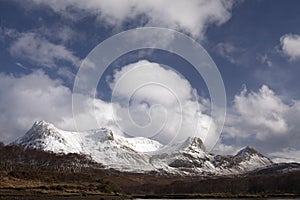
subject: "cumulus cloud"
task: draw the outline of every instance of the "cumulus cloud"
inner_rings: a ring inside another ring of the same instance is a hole
[[[8,142],[24,134],[36,120],[45,120],[53,123],[62,128],[69,129],[73,127],[70,125],[71,117],[71,106],[70,102],[71,98],[71,91],[58,80],[51,80],[43,71],[36,71],[28,75],[16,76],[0,73],[0,82],[1,86],[0,91],[0,111],[1,109],[0,118],[0,127],[1,140]]]
[[[75,56],[73,52],[69,50],[64,46],[59,44],[55,44],[51,42],[37,34],[32,32],[22,33],[11,45],[9,49],[10,54],[15,57],[23,59],[26,59],[30,61],[34,64],[44,67],[56,67],[58,61],[64,61],[69,63],[75,65],[75,66],[79,64],[79,59]]]
[[[284,134],[288,131],[288,127],[287,123],[283,114],[288,110],[288,106],[284,104],[280,98],[271,90],[264,84],[257,93],[253,92],[247,93],[247,89],[245,87],[240,94],[235,96],[234,103],[234,107],[239,114],[242,118],[242,120],[250,126],[259,128],[262,130],[256,133],[256,138],[261,140],[265,139],[266,135],[271,134]]]
[[[89,99],[84,103],[89,106],[87,110],[78,113],[81,122],[85,124],[87,129],[106,127],[111,129],[116,133],[122,134],[122,130],[136,131],[133,122],[143,128],[150,124],[153,128],[143,129],[147,132],[135,132],[135,136],[150,136],[157,127],[161,127],[162,122],[166,122],[160,131],[153,138],[164,143],[168,143],[173,139],[182,140],[189,136],[197,136],[205,140],[206,133],[208,128],[214,128],[214,123],[210,116],[205,114],[209,106],[205,99],[200,98],[199,105],[195,95],[197,95],[188,82],[175,72],[156,63],[151,63],[147,61],[141,61],[126,66],[115,72],[110,79],[110,87],[116,91],[117,102],[105,102],[100,99]],[[217,144],[213,151],[222,154],[232,154],[245,145],[253,145],[263,152],[268,154],[276,161],[299,161],[299,152],[298,145],[300,141],[299,129],[300,107],[300,101],[294,100],[287,104],[278,95],[267,86],[262,86],[258,92],[248,92],[245,87],[240,94],[236,94],[233,106],[227,120],[225,129],[222,139]],[[0,135],[2,141],[9,142],[24,134],[36,120],[46,120],[65,130],[76,130],[72,113],[72,92],[59,80],[54,80],[40,70],[27,75],[16,76],[0,73],[0,111]],[[88,117],[91,113],[95,113],[99,124],[95,126],[89,123]],[[129,109],[125,104],[130,96]],[[179,136],[173,135],[179,127]],[[155,82],[164,84],[146,84]],[[127,91],[135,91],[132,95]],[[132,121],[128,117],[128,110]],[[255,143],[250,143],[252,138]],[[123,85],[119,89],[118,84]]]
[[[118,104],[114,107],[117,118],[117,122],[126,133],[133,136],[138,136],[151,137],[165,144],[173,140],[178,141],[186,139],[189,136],[199,136],[205,143],[205,138],[209,128],[215,129],[214,124],[210,116],[203,113],[207,110],[206,100],[202,99],[202,103],[197,100],[196,92],[185,78],[181,76],[173,70],[165,68],[158,64],[143,60],[126,66],[120,70],[115,72],[110,82],[110,86],[114,94],[113,103]]]
[[[224,138],[237,144],[242,144],[247,145],[251,144],[266,152],[272,152],[277,151],[279,152],[288,147],[298,148],[297,145],[300,141],[299,129],[300,127],[298,122],[300,115],[300,100],[292,100],[289,102],[283,101],[282,97],[278,95],[266,85],[263,85],[258,92],[249,92],[245,87],[241,93],[236,95],[234,99],[233,106],[230,110],[232,111],[228,116],[224,132]]]
[[[233,1],[215,0],[216,1],[202,0],[191,0],[187,1],[181,0],[167,0],[163,1],[157,0],[147,0],[143,1],[135,0],[122,0],[124,1],[112,0],[108,1],[102,0],[77,0],[79,1],[65,0],[58,1],[52,0],[48,1],[36,0],[29,0],[36,5],[45,5],[50,7],[54,11],[74,20],[89,15],[95,15],[99,20],[103,20],[110,25],[120,25],[127,20],[138,19],[144,19],[139,16],[146,16],[146,23],[151,26],[162,26],[185,31],[196,37],[200,37],[204,35],[206,28],[209,24],[221,25],[230,19]],[[26,7],[31,6],[27,1]]]
[[[114,92],[118,95],[124,96],[131,95],[128,91],[132,91],[137,90],[136,96],[139,98],[146,98],[157,103],[161,103],[165,104],[172,105],[177,98],[182,101],[183,100],[192,99],[191,87],[189,83],[186,79],[180,77],[177,73],[170,69],[166,69],[160,66],[159,64],[150,62],[145,60],[143,60],[136,63],[131,64],[124,67],[121,70],[114,73],[113,80],[110,85],[113,90],[115,88]],[[139,87],[147,83],[158,83],[162,85],[167,87],[177,95],[176,98],[172,95],[170,93],[166,93],[164,87],[159,87],[150,85],[147,91],[138,91]],[[151,87],[155,87],[152,91]],[[118,87],[115,86],[118,84]]]
[[[88,98],[85,102],[87,109],[78,112],[76,117],[84,124],[86,129],[91,129],[103,127],[109,128],[117,133],[134,134],[131,136],[141,136],[150,137],[166,144],[172,141],[180,141],[185,139],[189,136],[197,136],[205,140],[208,129],[215,129],[215,125],[211,117],[206,114],[209,104],[205,98],[198,101],[196,92],[191,86],[188,81],[173,70],[165,68],[158,64],[145,61],[141,61],[126,66],[115,72],[111,78],[109,83],[111,88],[115,93],[116,100],[112,102],[105,102],[100,99],[96,99]],[[45,120],[53,123],[60,128],[68,130],[76,130],[72,113],[72,94],[69,88],[63,85],[62,81],[52,79],[42,71],[35,71],[28,75],[16,76],[4,74],[0,74],[0,82],[1,86],[0,93],[0,108],[1,112],[0,117],[0,132],[2,140],[6,142],[11,141],[24,134],[36,120]],[[95,114],[98,121],[98,127],[88,121],[91,114]]]
[[[42,71],[38,70],[26,75],[17,76],[1,73],[0,76],[0,82],[1,86],[0,91],[0,136],[2,141],[6,142],[10,142],[14,140],[18,137],[24,135],[27,130],[31,127],[34,121],[41,120],[47,121],[62,129],[74,131],[76,127],[74,123],[72,109],[72,92],[68,87],[64,86],[62,81],[58,79],[52,79]],[[101,122],[101,127],[115,128],[115,126],[111,126],[112,114],[112,109],[110,104],[98,99],[88,99],[85,103],[89,105],[89,113],[84,113],[86,112],[79,113],[83,123],[89,125],[87,119],[90,112],[96,112],[98,117]],[[100,128],[93,126],[87,126],[87,129]]]
[[[287,35],[283,35],[280,39],[280,42],[282,50],[282,51],[285,55],[289,57],[290,60],[295,60],[300,58],[300,35],[292,34],[285,34]]]

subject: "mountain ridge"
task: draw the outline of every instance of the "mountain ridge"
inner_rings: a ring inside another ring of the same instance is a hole
[[[21,145],[26,148],[30,148],[57,153],[75,153],[89,156],[96,162],[101,164],[105,167],[127,172],[138,172],[145,173],[153,171],[170,174],[189,175],[228,175],[243,174],[253,170],[263,168],[272,164],[271,160],[250,147],[246,147],[233,156],[225,156],[210,154],[205,151],[205,147],[201,139],[196,137],[189,137],[184,142],[171,145],[163,148],[163,145],[156,141],[146,138],[141,137],[131,138],[114,134],[111,130],[104,128],[94,130],[79,132],[74,132],[64,131],[55,127],[54,125],[44,121],[37,121],[25,135],[11,144]]]

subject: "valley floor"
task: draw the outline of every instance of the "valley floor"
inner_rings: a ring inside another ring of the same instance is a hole
[[[114,171],[106,172],[96,170],[88,173],[69,173],[65,174],[57,173],[45,173],[37,179],[37,176],[28,177],[28,175],[35,172],[15,171],[7,174],[1,173],[0,194],[0,199],[83,199],[109,199],[154,198],[236,198],[293,198],[300,197],[300,173],[291,173],[283,175],[261,176],[261,175],[242,177],[224,177],[204,179],[200,177],[158,177],[151,175],[131,174],[119,173]]]

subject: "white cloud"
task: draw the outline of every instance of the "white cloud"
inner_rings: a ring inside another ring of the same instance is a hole
[[[248,93],[247,92],[246,88],[244,88],[240,95],[236,95],[234,101],[234,106],[236,110],[240,116],[240,120],[246,125],[254,127],[260,130],[256,134],[256,139],[263,140],[269,134],[273,134],[277,135],[284,134],[288,131],[288,126],[286,121],[284,115],[288,109],[288,106],[284,104],[280,98],[271,90],[267,86],[263,85],[257,93],[252,92]]]
[[[237,145],[252,145],[257,147],[266,153],[277,151],[279,152],[286,148],[297,148],[300,141],[300,137],[299,133],[300,127],[299,123],[300,115],[300,100],[292,100],[288,103],[284,101],[282,97],[278,95],[266,85],[263,85],[258,92],[248,92],[246,88],[243,89],[241,93],[235,96],[232,109],[231,107],[227,118],[223,136],[226,140],[236,144]]]
[[[162,122],[166,121],[163,128],[154,138],[165,143],[169,143],[173,138],[177,141],[186,139],[189,136],[197,136],[203,139],[205,144],[205,138],[209,128],[214,130],[215,126],[210,116],[202,113],[207,110],[207,104],[205,98],[198,104],[195,96],[195,92],[187,81],[172,70],[166,69],[155,63],[151,63],[147,61],[141,61],[136,63],[125,66],[120,71],[116,71],[110,84],[112,88],[116,87],[115,92],[120,99],[112,103],[108,103],[98,99],[89,99],[85,102],[88,109],[80,111],[76,116],[87,129],[99,128],[94,124],[90,124],[88,120],[91,114],[95,113],[100,127],[106,127],[111,129],[115,132],[120,133],[121,131],[114,120],[121,120],[126,130],[133,131],[136,136],[150,136],[156,128],[161,126]],[[45,120],[53,123],[60,128],[68,130],[75,130],[75,126],[72,113],[72,94],[69,88],[63,85],[60,80],[53,80],[42,71],[35,71],[28,75],[23,75],[19,77],[5,74],[0,74],[0,82],[1,86],[0,93],[0,132],[2,140],[6,142],[11,141],[24,134],[36,120]],[[128,92],[137,89],[131,99],[130,110],[133,121],[143,126],[150,123],[151,126],[142,132],[134,132],[137,130],[128,116],[128,112],[127,108],[122,100],[128,99]],[[161,83],[159,84],[151,84],[143,86],[143,85],[149,83]],[[174,135],[178,129],[180,135]],[[119,83],[122,87],[118,88]]]
[[[61,80],[53,80],[41,70],[37,70],[28,75],[16,76],[0,73],[0,111],[0,136],[2,141],[9,142],[13,141],[18,137],[24,135],[26,131],[30,128],[35,121],[40,120],[44,120],[54,124],[56,126],[65,130],[76,130],[73,118],[72,107],[72,92],[68,87],[64,86]],[[87,119],[88,114],[94,111],[94,104],[96,107],[95,112],[102,123],[100,125],[103,127],[113,128],[116,126],[111,126],[112,112],[111,104],[106,103],[99,99],[88,99],[86,103],[89,105],[89,113],[83,113],[85,112],[79,113],[83,123],[89,125]],[[87,126],[87,129],[99,128],[100,127]]]
[[[34,63],[34,64],[39,65],[45,67],[56,67],[57,61],[65,61],[70,63],[76,66],[79,64],[79,59],[75,56],[73,52],[72,52],[62,45],[52,43],[46,39],[32,32],[23,33],[10,45],[9,51],[11,55],[23,59],[27,59]]]
[[[120,84],[114,90],[117,95],[128,96],[128,91],[132,91],[139,88],[135,88],[149,82],[158,83],[168,87],[172,91],[175,93],[180,101],[184,101],[192,98],[191,87],[189,83],[186,79],[181,78],[177,73],[170,69],[166,69],[160,66],[159,64],[150,62],[145,60],[143,60],[136,63],[131,64],[124,67],[119,71],[116,71],[113,78],[114,80],[110,85],[112,89],[118,84]],[[157,103],[167,104],[172,106],[176,99],[170,92],[168,93],[165,92],[166,88],[154,85],[149,85],[146,91],[138,91],[135,96],[148,99]]]
[[[58,71],[57,69],[57,74],[61,77],[65,78],[67,83],[73,83],[73,82],[75,78],[75,74],[67,67],[59,67]]]
[[[281,37],[280,40],[282,51],[285,55],[289,57],[290,60],[295,60],[300,58],[300,35],[292,34],[286,34]]]
[[[207,109],[205,105],[197,102],[194,91],[189,82],[172,70],[161,67],[159,64],[149,62],[144,60],[125,66],[120,70],[115,72],[110,85],[117,99],[115,108],[119,125],[128,133],[135,136],[145,136],[147,137],[155,135],[156,131],[162,129],[154,138],[164,143],[169,143],[173,139],[177,141],[186,139],[189,136],[198,136],[205,142],[205,138],[209,128],[215,129],[212,119],[207,115],[202,112]],[[128,101],[130,101],[129,110],[131,115],[128,116]],[[134,126],[134,123],[139,124]],[[178,136],[176,134],[178,129]],[[211,144],[205,144],[208,146]]]
[[[53,80],[51,79],[41,71],[37,71],[27,75],[23,75],[19,77],[5,74],[0,74],[0,82],[1,86],[0,91],[0,128],[1,140],[10,141],[15,138],[24,134],[36,120],[46,120],[51,122],[62,128],[70,129],[73,126],[67,125],[67,121],[70,121],[72,115],[70,102],[71,98],[71,91],[58,80]]]
[[[115,73],[111,83],[112,89],[119,82],[124,90],[130,91],[136,85],[149,82],[161,82],[170,89],[177,93],[183,109],[182,114],[173,96],[168,94],[170,90],[165,90],[161,88],[141,87],[133,97],[130,111],[135,122],[144,125],[149,123],[149,115],[153,120],[154,126],[160,126],[167,112],[168,120],[163,130],[155,139],[168,144],[179,124],[179,115],[183,116],[180,132],[181,136],[175,139],[181,140],[189,136],[205,137],[205,132],[210,125],[214,126],[211,118],[202,112],[207,109],[207,105],[200,103],[200,108],[197,107],[197,103],[193,96],[193,90],[188,82],[171,70],[163,68],[159,64],[142,61],[124,67]],[[213,152],[224,154],[234,154],[242,145],[248,145],[249,138],[253,137],[262,142],[259,149],[273,157],[275,161],[299,161],[299,151],[298,146],[300,139],[299,131],[300,107],[300,101],[293,101],[289,104],[284,103],[281,98],[265,85],[257,92],[249,92],[245,89],[235,97],[234,108],[235,113],[230,115],[226,123],[224,138],[227,142],[226,144],[219,141]],[[71,90],[64,86],[60,80],[52,80],[42,71],[35,71],[28,75],[16,76],[0,73],[0,111],[0,136],[2,141],[9,142],[24,134],[36,120],[45,120],[53,123],[60,128],[68,130],[75,130],[71,105]],[[98,128],[89,124],[87,115],[95,112],[100,127],[107,127],[120,134],[119,128],[115,123],[113,115],[113,109],[117,109],[118,113],[117,119],[123,119],[130,129],[133,122],[124,117],[127,110],[122,101],[111,103],[104,102],[99,99],[89,99],[86,103],[89,107],[88,113],[84,112],[79,113],[79,117],[88,129]],[[122,98],[128,94],[116,88],[117,96]],[[151,132],[137,133],[137,136],[151,134]],[[150,107],[157,104],[161,105],[154,108],[148,113]],[[149,68],[138,68],[142,64]],[[243,141],[240,143],[231,139],[237,139]],[[200,125],[197,127],[198,120]]]
[[[286,148],[287,149],[283,149],[283,151],[270,153],[270,156],[275,157],[272,160],[275,162],[296,162],[300,163],[300,150],[293,150]]]
[[[68,0],[62,0],[58,1],[52,0],[48,1],[36,0],[30,0],[37,5],[46,5],[52,8],[56,12],[58,12],[67,17],[77,19],[87,15],[94,15],[98,17],[98,19],[103,20],[107,23],[113,25],[121,25],[125,20],[138,19],[143,15],[147,17],[148,26],[162,26],[185,31],[196,37],[203,37],[207,26],[211,24],[219,25],[224,23],[230,19],[231,15],[230,11],[234,1],[214,0],[216,1],[202,0],[191,0],[187,1],[181,0],[166,0],[162,1],[158,0],[145,0],[141,1],[137,0],[122,0],[124,1],[112,0],[108,1],[102,0],[80,0],[76,1]],[[28,8],[31,5],[25,4]]]

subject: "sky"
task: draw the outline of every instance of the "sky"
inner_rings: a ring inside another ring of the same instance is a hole
[[[296,0],[237,0],[233,1],[179,0],[151,0],[140,1],[132,0],[112,1],[80,0],[51,0],[47,1],[35,0],[0,0],[0,140],[8,143],[23,135],[36,120],[46,120],[65,130],[75,130],[79,126],[73,122],[72,98],[74,83],[79,71],[90,52],[100,43],[121,32],[143,27],[158,27],[172,29],[187,36],[202,45],[217,66],[225,86],[227,111],[225,122],[221,135],[214,135],[217,142],[212,151],[223,154],[231,154],[248,144],[277,161],[300,161],[300,92],[299,88],[300,60],[300,2]],[[86,110],[78,110],[77,116],[81,123],[81,129],[96,128],[89,120],[89,112],[95,112],[98,126],[111,128],[115,132],[124,132],[131,136],[143,136],[152,138],[165,144],[192,136],[204,138],[209,129],[211,134],[216,130],[217,123],[210,113],[212,105],[208,88],[204,80],[187,60],[171,52],[157,49],[139,49],[127,53],[112,61],[97,84],[95,99],[85,99]],[[153,43],[172,42],[172,37],[162,36]],[[128,113],[128,101],[130,101],[130,117]],[[149,81],[157,84],[148,85]]]

